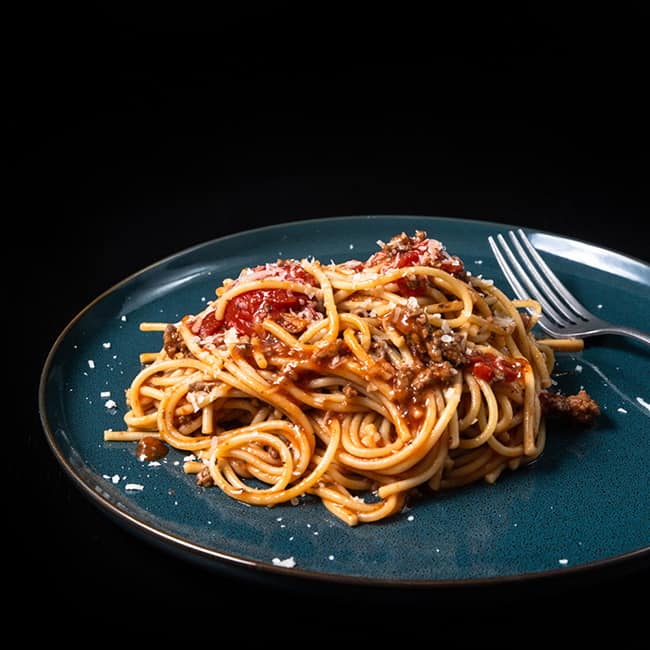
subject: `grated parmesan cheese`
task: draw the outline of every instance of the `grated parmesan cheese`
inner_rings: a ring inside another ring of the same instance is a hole
[[[444,395],[446,400],[448,401],[454,396],[455,392],[454,388],[452,387],[447,387],[443,392]]]
[[[198,402],[197,395],[197,393],[193,392],[188,392],[186,396],[188,401],[192,406],[194,414],[200,410],[200,406]]]
[[[637,395],[636,400],[639,404],[645,408],[650,411],[650,403],[646,401],[642,398],[639,395],[638,397]]]
[[[95,364],[94,360],[90,359],[89,358],[88,363],[89,368],[93,369],[95,368]]]
[[[224,343],[230,346],[238,343],[239,339],[238,333],[235,327],[232,327],[225,331],[224,336]]]
[[[104,405],[107,409],[113,409],[117,407],[117,403],[112,399],[110,399],[106,401]]]
[[[273,565],[287,568],[291,568],[295,567],[296,563],[294,558],[295,557],[291,556],[283,560],[276,557],[272,559]]]
[[[142,491],[145,487],[141,484],[133,483],[127,483],[124,488],[128,491]]]

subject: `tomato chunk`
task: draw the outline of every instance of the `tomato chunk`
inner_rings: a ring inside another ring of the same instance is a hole
[[[503,357],[498,357],[491,353],[472,355],[469,360],[471,367],[472,375],[487,382],[498,381],[512,382],[516,380],[523,380],[524,372],[527,363],[525,359],[511,359]]]
[[[404,233],[392,238],[388,244],[383,244],[381,250],[370,257],[364,265],[369,266],[380,266],[384,269],[396,269],[411,266],[430,266],[441,269],[451,274],[459,274],[464,271],[463,263],[458,257],[449,255],[438,241],[427,238],[423,231],[417,231],[415,237],[409,237]],[[408,296],[420,296],[424,294],[430,282],[426,276],[412,276],[398,279],[397,283],[402,294]]]
[[[190,326],[192,332],[203,338],[234,327],[240,335],[264,334],[262,323],[269,318],[277,322],[284,314],[300,315],[305,322],[318,317],[316,300],[301,292],[293,292],[283,289],[253,289],[238,295],[229,301],[224,312],[223,320],[217,320],[214,312],[209,312],[199,321],[194,321]],[[316,280],[297,261],[289,260],[260,266],[244,271],[233,285],[250,280],[279,279],[316,286]]]
[[[240,334],[249,335],[262,333],[261,325],[265,319],[277,320],[281,315],[291,311],[300,312],[309,306],[310,300],[303,294],[291,293],[282,289],[266,289],[246,292],[237,296],[228,303],[224,316],[224,324],[226,328],[234,327]]]

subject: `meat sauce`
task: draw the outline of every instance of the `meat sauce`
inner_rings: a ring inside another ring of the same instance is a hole
[[[209,312],[199,321],[195,321],[189,326],[192,332],[202,338],[212,335],[222,330],[233,328],[241,335],[263,334],[262,324],[267,318],[278,322],[284,314],[306,313],[309,321],[317,317],[317,305],[315,300],[302,293],[294,293],[284,289],[261,289],[246,292],[234,297],[226,306],[223,320],[217,320],[214,312]],[[258,279],[274,278],[303,283],[313,286],[317,286],[315,279],[300,266],[299,262],[285,261],[284,262],[255,267],[251,272]]]
[[[469,368],[474,377],[490,383],[505,382],[523,382],[528,365],[527,359],[503,357],[490,353],[467,353],[462,339],[455,336],[432,332],[419,313],[412,313],[407,309],[396,309],[390,316],[390,325],[405,335],[417,364],[414,368],[394,368],[379,354],[371,367],[366,369],[366,380],[371,383],[375,376],[391,383],[395,399],[408,421],[415,427],[424,414],[422,399],[430,385],[447,385],[461,367]],[[236,296],[227,304],[222,321],[216,319],[214,310],[190,321],[189,328],[202,339],[234,328],[239,335],[250,336],[254,345],[263,345],[266,352],[274,356],[274,346],[278,344],[277,355],[293,357],[298,361],[307,360],[295,350],[288,351],[262,328],[265,319],[272,319],[293,333],[303,331],[312,321],[323,317],[323,306],[314,298],[304,293],[272,288],[249,291]],[[465,272],[461,258],[449,255],[440,243],[427,237],[423,231],[417,231],[413,238],[402,233],[394,237],[364,262],[351,260],[345,266],[358,273],[370,268],[378,273],[413,266],[430,266],[459,277]],[[308,367],[283,369],[271,391],[283,391],[290,382],[307,391],[311,378],[327,373],[339,365],[349,352],[340,338],[327,349],[309,355]],[[597,404],[585,393],[567,397],[542,390],[540,397],[545,414],[565,416],[583,424],[592,422],[600,412]],[[319,287],[317,280],[293,259],[251,268],[234,283],[252,279],[281,279]],[[425,295],[431,283],[428,277],[413,274],[397,280],[398,289],[406,298]],[[155,460],[167,454],[167,446],[157,438],[148,437],[139,442],[137,454],[140,460]],[[234,356],[241,355],[251,362],[253,349],[250,344],[239,344],[233,351]],[[168,346],[174,352],[180,345],[173,332],[167,332]],[[348,399],[354,399],[357,391],[351,384],[342,389]]]
[[[527,364],[526,359],[511,359],[497,356],[491,353],[484,353],[469,356],[469,363],[474,376],[487,382],[498,381],[512,382],[516,380],[523,380],[524,374]]]
[[[247,292],[234,297],[226,306],[223,320],[217,320],[213,312],[209,312],[202,318],[194,321],[189,325],[192,332],[202,338],[233,328],[241,335],[264,335],[262,324],[268,318],[282,324],[294,333],[304,330],[308,323],[322,316],[315,300],[302,293],[295,293],[282,289],[261,289]],[[437,267],[452,274],[458,274],[464,271],[463,263],[458,257],[449,255],[437,241],[426,238],[422,231],[418,231],[415,237],[409,237],[403,233],[393,238],[365,262],[357,262],[353,269],[360,271],[367,267],[381,267],[382,271],[420,265]],[[297,261],[287,260],[256,267],[249,272],[257,279],[277,278],[304,283],[315,287],[319,284]],[[397,280],[400,291],[408,297],[424,295],[428,286],[428,279],[423,276],[410,276]]]
[[[158,460],[166,456],[169,450],[168,446],[161,439],[151,436],[146,436],[139,440],[136,449],[136,456],[138,460],[143,462],[148,461],[153,461]]]
[[[286,326],[292,322],[287,316],[301,314],[307,322],[321,317],[316,300],[305,294],[281,289],[261,289],[246,292],[234,297],[227,305],[222,320],[217,320],[214,310],[190,323],[190,331],[202,338],[233,328],[241,335],[265,335],[262,324],[266,319],[271,319]],[[449,255],[440,243],[425,237],[424,232],[418,231],[413,238],[403,233],[392,238],[388,244],[383,244],[380,251],[370,256],[366,262],[356,262],[353,269],[358,272],[369,267],[388,270],[420,265],[436,267],[456,276],[464,271],[463,262],[458,257]],[[453,365],[458,367],[469,363],[473,375],[488,382],[513,382],[523,379],[526,363],[525,359],[506,359],[489,353],[472,355],[466,358],[459,348],[459,358],[453,358]],[[257,279],[277,278],[317,286],[317,281],[295,260],[286,260],[253,268],[237,280],[234,285],[250,277]],[[428,286],[428,278],[423,276],[410,276],[398,280],[399,290],[408,296],[418,296],[424,294]],[[415,331],[416,322],[402,322],[403,318],[392,324],[404,333]],[[424,332],[418,332],[422,339]]]
[[[415,237],[408,237],[403,233],[392,238],[388,244],[383,245],[382,250],[370,257],[365,264],[360,265],[359,270],[367,266],[371,267],[379,265],[384,269],[397,269],[412,266],[433,266],[454,275],[462,273],[465,268],[461,259],[455,256],[450,256],[438,242],[425,237],[423,232],[418,231]],[[428,278],[423,276],[414,276],[399,279],[397,283],[402,294],[409,297],[416,297],[424,295],[428,286]]]

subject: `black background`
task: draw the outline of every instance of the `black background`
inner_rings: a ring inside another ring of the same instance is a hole
[[[8,437],[28,442],[21,454],[9,449],[10,481],[5,492],[21,579],[36,587],[28,599],[74,612],[83,607],[106,616],[106,607],[135,621],[149,605],[165,613],[162,623],[182,631],[185,622],[208,617],[209,626],[242,614],[260,622],[246,630],[251,640],[266,625],[278,636],[289,622],[310,621],[335,634],[339,624],[367,639],[379,622],[407,638],[417,630],[464,639],[490,637],[507,646],[506,621],[554,640],[560,623],[584,635],[618,630],[630,642],[640,624],[635,589],[647,586],[647,562],[631,562],[558,580],[472,589],[380,592],[270,585],[221,574],[178,558],[124,531],[85,499],[62,472],[48,448],[37,415],[38,374],[57,335],[88,302],[126,276],[167,255],[203,241],[256,226],[300,219],[362,214],[408,214],[461,217],[537,227],[576,237],[647,260],[647,146],[643,84],[641,11],[573,14],[540,6],[503,12],[467,7],[426,12],[406,3],[382,9],[367,3],[270,3],[264,8],[193,8],[89,3],[84,9],[49,8],[23,12],[10,19],[5,102],[8,108],[6,257],[11,313],[6,325],[21,378],[18,410],[10,412]]]

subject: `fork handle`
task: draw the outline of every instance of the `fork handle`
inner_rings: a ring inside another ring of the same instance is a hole
[[[599,333],[608,333],[625,335],[636,339],[650,345],[650,335],[640,330],[625,326],[612,326],[610,327],[603,327],[599,329]]]

